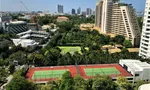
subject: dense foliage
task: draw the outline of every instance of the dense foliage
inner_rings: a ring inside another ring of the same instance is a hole
[[[70,73],[69,72],[65,72],[67,73],[64,73],[61,79],[56,81],[51,81],[46,84],[47,85],[42,85],[38,86],[38,90],[117,90],[117,87],[118,89],[116,82],[115,84],[109,76],[96,76],[95,78],[87,80],[85,80],[80,76],[78,75],[73,78],[72,78]]]
[[[114,83],[110,77],[106,76],[97,76],[93,78],[88,80],[84,80],[81,76],[78,75],[73,78],[69,72],[67,72],[63,75],[61,79],[59,79],[56,81],[51,81],[49,82],[45,85],[35,85],[24,78],[25,72],[24,70],[20,70],[14,73],[15,69],[15,68],[13,64],[14,61],[17,61],[19,65],[25,65],[25,64],[37,66],[55,66],[60,65],[89,64],[105,64],[118,63],[119,59],[139,59],[144,61],[144,59],[141,59],[138,55],[138,53],[131,53],[126,49],[133,46],[132,45],[130,41],[126,40],[124,36],[118,35],[117,36],[112,38],[106,35],[101,34],[100,35],[98,31],[94,30],[90,30],[82,31],[78,28],[81,23],[93,23],[94,21],[94,16],[88,17],[90,18],[86,18],[83,16],[72,16],[66,15],[66,17],[68,17],[70,21],[66,22],[57,23],[56,20],[58,16],[49,16],[37,17],[39,18],[38,23],[41,25],[49,24],[51,23],[55,23],[59,29],[54,33],[46,47],[42,48],[37,46],[31,48],[31,47],[24,48],[20,45],[16,46],[13,45],[11,40],[10,38],[16,36],[10,35],[5,35],[7,34],[0,35],[0,67],[2,67],[9,66],[8,70],[14,77],[12,81],[7,85],[6,89],[9,90],[119,90],[119,88],[125,90],[133,90],[134,86],[131,85],[131,83],[127,82],[127,80],[121,77],[117,78],[117,83]],[[81,53],[77,52],[73,53],[75,54],[70,54],[69,52],[65,54],[61,54],[61,49],[57,46],[80,46],[81,48]],[[115,44],[120,44],[124,46],[125,47],[121,48],[120,47],[121,51],[120,53],[109,53],[108,49],[104,50],[100,50],[103,45],[110,45],[115,46]],[[0,83],[4,83],[7,75],[8,75],[8,72],[3,69],[0,68]],[[146,82],[138,82],[135,86],[135,88],[138,88],[141,84]],[[41,44],[46,42],[46,40],[42,40]],[[17,18],[19,16],[13,16],[13,19]],[[89,50],[85,49],[85,47],[89,47]],[[150,62],[150,60],[147,60],[147,62]]]
[[[85,18],[87,17],[80,15],[82,16],[77,15],[73,16],[69,15],[64,15],[64,16],[69,18],[69,21],[75,25],[79,25],[83,23],[94,23],[95,20],[95,16],[93,15],[89,17]],[[38,22],[40,25],[44,25],[52,23],[57,24],[60,24],[56,22],[58,21],[56,20],[59,16],[60,15],[53,16],[49,16],[48,15],[44,16],[38,17]]]
[[[3,84],[7,82],[6,79],[8,75],[8,73],[4,68],[0,68],[0,86]]]
[[[6,87],[6,90],[35,90],[34,84],[26,80],[24,77],[20,76],[15,76]]]

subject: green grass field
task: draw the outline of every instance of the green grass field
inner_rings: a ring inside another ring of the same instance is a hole
[[[87,76],[91,76],[102,75],[107,75],[120,74],[120,72],[115,68],[88,68],[84,69],[84,70]]]
[[[67,69],[65,70],[53,70],[39,71],[35,71],[32,77],[33,81],[35,79],[43,79],[56,78],[60,77],[67,71],[69,70]]]
[[[82,54],[81,49],[81,47],[77,46],[60,46],[58,47],[62,50],[61,53],[62,54],[64,55],[65,54],[68,52],[72,54],[74,54],[74,52],[78,52],[78,53]],[[84,48],[87,50],[88,50],[88,48]]]

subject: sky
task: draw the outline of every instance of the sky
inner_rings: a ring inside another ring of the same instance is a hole
[[[96,5],[96,1],[97,2],[101,0],[21,0],[26,5],[30,11],[44,11],[57,12],[57,5],[59,4],[64,6],[64,12],[71,12],[72,7],[73,8],[76,9],[80,7],[81,7],[82,11],[84,11],[87,9],[85,8],[90,8],[94,10]],[[0,0],[0,11],[27,11],[24,6],[20,3],[20,0],[4,0]],[[122,0],[122,2],[128,3],[133,5],[137,12],[144,11],[145,5],[145,0]]]

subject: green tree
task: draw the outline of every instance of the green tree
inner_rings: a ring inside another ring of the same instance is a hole
[[[56,62],[59,60],[57,59],[61,57],[61,55],[60,50],[56,48],[50,48],[49,50],[45,51],[44,56],[45,56],[47,60],[46,60],[45,64],[50,65],[55,65],[60,62]]]
[[[74,27],[72,23],[70,22],[60,22],[60,24],[59,22],[57,26],[60,28],[58,31],[61,30],[65,30],[65,32],[68,32],[69,31]]]
[[[108,76],[98,76],[94,78],[92,89],[95,90],[117,90],[117,86],[115,82],[113,82],[111,78]]]
[[[122,50],[121,48],[121,53],[128,53],[129,52],[127,48],[123,48]]]
[[[92,50],[90,51],[95,50],[100,50],[100,47],[97,45],[91,45],[89,48],[89,50]]]
[[[123,77],[117,77],[117,83],[119,86],[121,90],[133,90],[133,88],[132,84],[127,81],[128,80]]]
[[[50,89],[52,88],[48,85],[41,85],[40,90],[52,90],[54,89]]]
[[[8,75],[7,71],[5,69],[1,68],[0,69],[0,84],[2,84],[6,82],[7,82],[6,79]]]
[[[15,66],[16,65],[12,64],[9,66],[9,70],[10,74],[13,74],[15,70]]]
[[[135,90],[138,90],[139,87],[144,84],[148,84],[149,82],[141,80],[139,81],[138,81],[134,84],[135,88]]]
[[[74,81],[73,90],[87,90],[87,86],[88,86],[86,81],[79,75],[77,75],[74,77]]]
[[[21,65],[26,63],[26,56],[25,52],[21,51],[19,51],[17,52],[12,54],[6,59],[11,63],[15,62],[13,61],[18,61],[18,64]]]
[[[46,61],[45,57],[44,56],[44,55],[37,53],[31,53],[33,54],[29,54],[28,57],[28,63],[33,64],[36,66],[42,66],[47,64]]]
[[[132,47],[132,43],[128,40],[125,40],[123,43],[123,45],[127,48],[131,48]]]
[[[114,37],[114,41],[119,44],[123,44],[123,43],[125,39],[125,37],[121,35],[118,35]]]
[[[73,90],[73,79],[69,71],[68,71],[62,75],[62,79],[61,83],[59,87],[60,90]]]
[[[49,87],[51,88],[47,90],[58,90],[59,88],[58,89],[59,86],[57,82],[58,81],[50,81],[47,83],[48,87]]]
[[[6,90],[35,90],[34,84],[30,82],[27,81],[24,77],[20,76],[15,76],[6,87]]]

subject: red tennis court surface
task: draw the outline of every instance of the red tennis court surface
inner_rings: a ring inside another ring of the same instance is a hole
[[[73,77],[78,74],[79,74],[85,79],[91,78],[95,76],[93,75],[92,74],[93,72],[89,72],[91,73],[91,75],[92,76],[87,75],[86,71],[85,73],[86,69],[94,69],[92,70],[97,69],[101,69],[99,70],[104,69],[111,68],[115,69],[120,73],[113,74],[115,73],[111,74],[110,72],[109,76],[113,77],[111,78],[115,77],[120,76],[128,77],[133,76],[129,73],[122,67],[118,64],[97,64],[95,65],[82,65],[74,66],[76,65],[68,66],[57,66],[43,67],[39,67],[29,68],[28,73],[27,71],[26,77],[27,79],[35,82],[40,82],[54,80],[58,79],[56,78],[46,78],[34,79],[32,78],[35,72],[37,71],[41,71],[56,70],[66,70],[66,69],[71,73],[72,77]],[[60,75],[59,79],[61,77]]]
[[[92,76],[92,72],[91,71],[91,76],[88,76],[85,71],[85,69],[89,69],[94,68],[92,69],[96,68],[102,69],[106,68],[104,69],[110,68],[114,68],[120,72],[121,73],[117,74],[119,73],[108,75],[112,77],[122,76],[126,77],[133,76],[129,73],[122,67],[118,64],[99,64],[95,65],[82,65],[78,66],[80,73],[81,76],[85,79],[91,78],[95,76]],[[104,75],[105,75],[105,74],[104,73]]]

